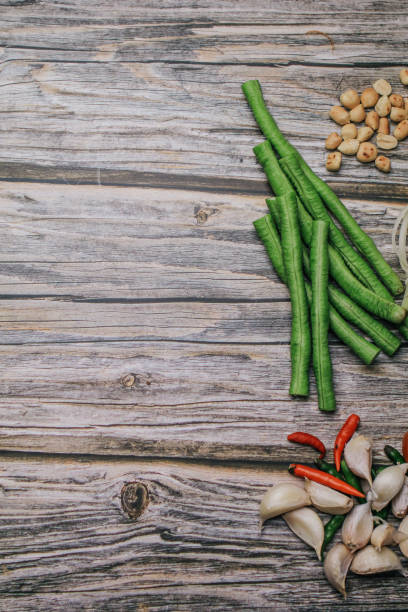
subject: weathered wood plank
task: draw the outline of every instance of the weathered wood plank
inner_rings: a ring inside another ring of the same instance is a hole
[[[392,443],[398,443],[406,426],[406,373],[408,354],[405,346],[392,361],[383,355],[374,366],[364,367],[342,347],[332,347],[338,411],[330,419],[318,412],[314,382],[309,401],[296,401],[288,397],[289,369],[289,347],[285,345],[248,345],[238,346],[161,342],[52,344],[0,347],[0,359],[8,365],[0,382],[0,447],[4,450],[16,450],[145,456],[208,457],[223,459],[290,460],[294,453],[285,439],[288,432],[299,429],[309,429],[312,420],[314,430],[330,444],[336,431],[351,411],[360,414],[366,432],[376,438],[384,436],[384,417],[387,421],[387,436]]]
[[[291,478],[287,473],[251,466],[243,468],[161,462],[95,461],[20,459],[2,457],[0,525],[1,563],[0,588],[2,607],[18,610],[106,610],[116,608],[123,610],[160,610],[176,609],[203,610],[203,601],[214,610],[233,610],[289,609],[293,610],[344,609],[343,599],[327,583],[315,553],[290,532],[281,519],[271,520],[260,534],[258,526],[258,510],[261,497],[268,486]],[[349,596],[346,609],[364,610],[407,609],[408,599],[403,577],[392,574],[371,578],[352,575],[348,578]],[[133,481],[141,482],[149,489],[150,502],[144,512],[136,521],[129,520],[120,507],[120,493],[124,484]],[[318,605],[310,598],[312,583],[314,596],[320,597]]]
[[[393,414],[390,435],[398,440],[405,421],[406,346],[391,360],[382,355],[372,368],[363,367],[349,351],[332,340],[339,411],[333,419],[317,414],[314,384],[310,401],[300,405],[288,397],[290,312],[286,289],[278,281],[250,223],[266,211],[262,196],[131,188],[69,186],[17,183],[4,185],[1,195],[2,221],[0,225],[1,291],[1,360],[8,365],[0,381],[2,435],[0,448],[61,452],[235,458],[247,457],[262,461],[291,457],[286,440],[288,429],[307,428],[311,419],[330,440],[332,433],[350,411],[359,411],[375,437],[382,428],[383,410]],[[392,263],[396,261],[390,250],[390,231],[399,208],[386,202],[376,206],[360,200],[346,203]],[[378,399],[372,397],[373,381],[382,386],[381,417],[373,417]]]
[[[73,3],[70,7],[81,6],[77,20],[48,1],[3,12],[4,27],[0,34],[2,48],[0,82],[5,96],[2,114],[4,129],[0,145],[0,160],[7,164],[1,176],[30,178],[34,158],[40,174],[48,166],[82,174],[88,167],[96,184],[104,174],[111,183],[115,178],[115,170],[123,173],[116,180],[127,182],[130,178],[124,171],[158,175],[158,182],[168,173],[193,181],[198,177],[263,180],[250,151],[260,137],[239,88],[242,80],[258,77],[280,126],[318,172],[330,179],[324,168],[324,137],[333,127],[326,115],[343,87],[351,85],[361,89],[378,76],[378,71],[398,89],[404,90],[397,80],[401,57],[395,58],[395,47],[404,48],[404,26],[408,18],[400,3],[390,4],[382,14],[375,3],[369,3],[355,15],[353,3],[316,9],[311,20],[309,2],[282,2],[271,8],[264,3],[253,3],[251,12],[241,6],[232,12],[228,3],[216,8],[211,4],[193,9],[176,3],[178,10],[156,8],[145,25],[140,11],[120,12],[113,24],[109,6],[101,7],[99,17],[83,11],[82,2]],[[373,167],[362,167],[353,159],[346,159],[338,179],[346,193],[355,192],[357,182],[376,183],[375,193],[386,195],[392,187],[403,196],[408,147],[402,144],[393,154],[393,173],[386,178]],[[334,52],[324,36],[306,34],[320,28],[334,38]],[[399,29],[391,15],[399,14]],[[375,26],[381,14],[381,32]],[[353,32],[348,26],[353,14]],[[52,174],[64,180],[56,169]],[[396,14],[390,6],[399,7]],[[359,32],[358,45],[354,33]]]

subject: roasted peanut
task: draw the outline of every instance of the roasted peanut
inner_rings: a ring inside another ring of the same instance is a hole
[[[393,136],[379,133],[376,139],[376,143],[379,148],[388,150],[396,148],[398,144],[398,140]]]
[[[388,115],[390,112],[391,108],[391,104],[389,100],[388,96],[384,95],[380,97],[375,107],[375,109],[380,117],[384,117]]]
[[[390,115],[390,119],[395,122],[398,123],[402,121],[407,118],[407,114],[405,108],[392,107],[391,110]]]
[[[357,154],[357,159],[361,162],[365,162],[363,163],[374,161],[377,156],[377,149],[375,145],[369,142],[362,142],[359,147]]]
[[[393,133],[396,139],[400,141],[405,139],[408,135],[408,120],[403,120],[395,128]]]
[[[398,94],[391,94],[389,97],[390,102],[393,107],[403,108],[404,106],[404,101],[402,96]]]
[[[344,125],[341,129],[341,135],[345,140],[348,139],[352,139],[357,137],[357,128],[355,124],[351,123]]]
[[[350,120],[357,123],[364,121],[365,117],[366,117],[366,113],[362,104],[360,104],[354,108],[350,111]]]
[[[379,155],[375,160],[375,166],[381,171],[386,173],[390,172],[391,167],[391,163],[390,159],[382,155]]]
[[[383,79],[378,79],[373,85],[373,87],[377,93],[381,96],[388,96],[391,94],[392,90],[390,83]]]
[[[385,134],[389,134],[390,132],[390,126],[389,121],[387,117],[383,117],[379,119],[378,133]]]
[[[379,98],[379,94],[377,93],[373,87],[368,87],[362,92],[361,97],[361,102],[362,104],[365,108],[374,107],[377,102]]]
[[[332,150],[337,149],[337,148],[340,144],[342,141],[342,137],[336,132],[332,132],[327,138],[325,144],[325,148],[328,150]]]
[[[338,146],[338,150],[342,153],[348,155],[355,155],[357,152],[360,144],[359,140],[355,139],[346,139],[348,140],[343,140],[343,142]]]
[[[358,133],[357,138],[359,142],[363,142],[369,140],[372,136],[374,132],[372,128],[367,126],[363,126],[358,129]]]
[[[404,103],[405,109],[407,112],[408,115],[408,98],[405,98]]]
[[[329,171],[338,171],[341,165],[342,157],[342,156],[341,152],[337,151],[328,154],[326,164],[326,169]]]
[[[402,84],[407,85],[408,85],[408,68],[403,68],[400,72],[400,79]]]
[[[369,111],[366,116],[365,124],[369,127],[371,127],[374,131],[378,129],[379,125],[379,116],[377,112],[375,111]]]
[[[357,106],[360,102],[360,97],[357,91],[353,89],[348,89],[340,95],[340,101],[343,106],[348,109],[352,109]]]
[[[340,125],[344,125],[350,122],[350,117],[349,113],[344,107],[340,106],[333,106],[330,111],[330,118]]]

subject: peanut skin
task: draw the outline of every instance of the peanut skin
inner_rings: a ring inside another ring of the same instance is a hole
[[[328,154],[326,162],[326,169],[329,171],[338,171],[340,168],[342,159],[342,155],[340,151],[336,151]]]
[[[359,147],[357,154],[357,158],[360,162],[367,163],[375,160],[377,156],[377,149],[375,145],[369,142],[362,142]]]
[[[365,124],[369,127],[373,129],[374,131],[378,129],[379,125],[379,116],[377,112],[373,110],[374,111],[369,111],[366,116]]]
[[[342,141],[342,139],[340,135],[336,132],[332,132],[327,138],[325,144],[325,148],[328,150],[335,150],[339,146]]]
[[[361,102],[365,109],[366,108],[374,107],[377,102],[379,98],[379,94],[377,93],[373,87],[368,87],[362,92],[361,97]]]
[[[340,125],[344,125],[350,122],[350,117],[349,113],[344,107],[340,106],[333,106],[329,114],[331,119],[332,119],[337,123]]]
[[[390,159],[382,155],[379,155],[375,160],[375,166],[381,171],[386,173],[390,172],[391,167],[391,163]]]
[[[379,120],[378,133],[381,134],[389,134],[390,132],[390,126],[389,121],[387,117],[381,117]]]

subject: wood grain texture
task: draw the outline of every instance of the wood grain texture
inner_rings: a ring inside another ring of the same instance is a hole
[[[324,168],[324,139],[333,128],[327,113],[345,87],[361,89],[381,76],[402,92],[397,76],[404,56],[408,11],[405,3],[307,1],[151,0],[147,3],[71,0],[0,0],[0,364],[0,499],[0,610],[136,610],[140,612],[189,610],[343,610],[345,605],[327,583],[313,554],[277,519],[258,534],[258,504],[266,487],[285,478],[288,461],[313,462],[313,450],[288,444],[287,432],[312,429],[330,447],[337,429],[351,411],[360,413],[363,432],[374,437],[376,462],[384,462],[383,443],[399,444],[406,425],[407,344],[391,360],[382,354],[371,368],[364,366],[344,347],[331,337],[338,411],[329,417],[318,412],[314,382],[307,403],[288,397],[290,313],[287,290],[280,284],[252,228],[253,220],[264,214],[268,186],[251,150],[262,139],[239,88],[245,79],[258,78],[280,127],[320,176],[328,180],[394,268],[398,265],[390,244],[391,227],[408,196],[406,176],[408,145],[404,142],[392,153],[393,172],[389,176],[345,158],[340,174],[330,177]],[[383,575],[380,579],[351,576],[347,610],[405,610],[408,605],[402,577]],[[147,486],[151,501],[137,522],[125,517],[119,501],[123,486],[134,480]]]
[[[202,610],[204,601],[206,609],[231,610],[295,609],[304,611],[321,609],[344,610],[342,598],[325,580],[321,564],[312,550],[291,533],[281,518],[268,521],[261,534],[258,527],[259,502],[266,488],[274,484],[293,479],[286,473],[252,466],[240,467],[160,462],[54,460],[33,458],[29,460],[2,457],[0,527],[1,558],[0,593],[2,609],[29,610],[112,610]],[[349,595],[347,610],[384,610],[384,600],[378,599],[378,577],[349,576],[348,581]],[[149,491],[149,504],[140,518],[133,522],[121,511],[120,492],[125,482],[143,483]],[[381,577],[381,594],[397,610],[407,609],[408,597],[403,576],[392,574]],[[312,583],[314,596],[305,600],[305,591]],[[299,580],[293,589],[294,575]]]

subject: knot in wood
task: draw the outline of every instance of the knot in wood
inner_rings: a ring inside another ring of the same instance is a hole
[[[121,503],[123,511],[132,519],[136,519],[143,514],[149,503],[149,493],[146,485],[140,482],[132,482],[130,483],[125,483],[122,488],[121,493]]]
[[[207,221],[209,217],[213,215],[217,215],[219,213],[219,209],[214,207],[212,208],[203,208],[195,209],[195,216],[197,224],[203,224]]]
[[[135,375],[133,374],[127,374],[127,375],[123,377],[121,383],[122,381],[123,386],[128,387],[130,387],[134,385],[135,383]]]

